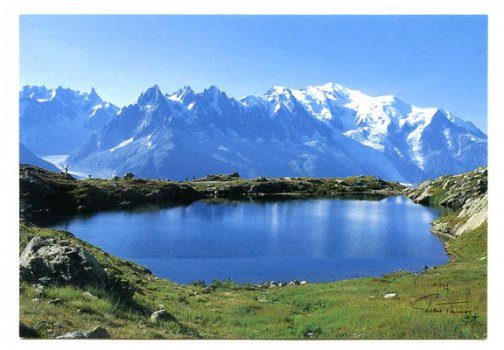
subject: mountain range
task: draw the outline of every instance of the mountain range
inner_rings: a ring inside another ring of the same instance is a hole
[[[473,124],[465,121],[440,108],[422,108],[409,104],[394,96],[370,96],[334,83],[297,89],[274,87],[264,94],[234,99],[213,85],[198,94],[188,86],[170,94],[164,94],[157,85],[149,88],[140,95],[136,103],[120,108],[102,100],[93,88],[89,94],[68,89],[27,86],[20,91],[20,140],[29,150],[43,158],[53,155],[69,155],[65,160],[71,171],[96,177],[120,176],[129,171],[140,177],[182,179],[203,176],[210,173],[226,173],[238,171],[242,177],[272,176],[291,177],[305,176],[318,177],[335,177],[355,175],[373,175],[389,180],[415,184],[427,178],[467,171],[487,163],[487,136]]]

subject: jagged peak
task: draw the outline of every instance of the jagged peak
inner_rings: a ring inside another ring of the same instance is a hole
[[[196,95],[206,98],[206,99],[211,98],[214,104],[219,100],[223,98],[224,99],[228,99],[227,94],[216,86],[215,85],[211,85],[211,86],[205,89],[202,93]]]
[[[90,92],[89,95],[91,97],[98,97],[99,99],[99,96],[96,91],[94,87],[92,87]]]
[[[22,98],[46,98],[50,95],[50,90],[48,89],[43,85],[38,86],[34,85],[26,85],[21,88],[19,92],[19,96]]]
[[[161,102],[165,97],[156,83],[155,85],[149,88],[144,92],[141,94],[138,100],[138,104],[143,105]]]
[[[102,100],[100,96],[97,93],[94,87],[92,87],[90,93],[88,95],[88,99],[93,102],[100,103],[102,102]]]
[[[62,86],[64,85],[60,85],[55,89],[57,92],[64,91],[75,91],[67,87]]]
[[[203,96],[210,96],[214,98],[217,98],[221,96],[228,98],[227,97],[226,93],[221,90],[216,86],[215,85],[211,85],[211,86],[205,89],[204,90],[201,94]]]
[[[166,94],[166,97],[171,100],[174,101],[182,102],[183,103],[188,102],[187,99],[191,99],[193,98],[195,94],[193,90],[192,90],[190,86],[184,86],[184,87],[178,90],[170,95]]]
[[[218,93],[222,91],[217,87],[218,86],[212,85],[211,86],[204,90],[204,92]]]
[[[278,97],[283,96],[289,98],[294,98],[293,90],[289,88],[281,86],[274,86],[268,90],[265,95],[266,96],[271,98],[272,97]]]

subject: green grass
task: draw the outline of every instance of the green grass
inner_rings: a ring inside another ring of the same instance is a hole
[[[35,235],[50,237],[56,236],[69,239],[86,247],[105,268],[112,269],[138,288],[130,304],[112,298],[106,291],[93,288],[86,289],[99,298],[88,298],[83,295],[84,290],[71,287],[48,288],[40,301],[34,301],[35,286],[25,283],[20,284],[20,318],[23,323],[36,330],[41,337],[52,337],[69,331],[90,329],[96,326],[105,327],[113,338],[209,338],[272,339],[417,339],[486,338],[487,267],[486,263],[487,225],[447,242],[447,248],[453,258],[449,263],[419,274],[400,272],[377,278],[362,278],[329,283],[321,283],[263,289],[248,285],[235,284],[230,281],[214,281],[208,289],[201,283],[184,286],[150,275],[138,265],[121,260],[73,237],[69,233],[41,228],[22,222],[20,229],[20,249]],[[169,321],[154,325],[150,323],[150,315],[161,305],[178,319],[178,323]],[[387,293],[398,293],[395,299],[383,299]],[[51,304],[49,300],[60,299],[59,303]]]

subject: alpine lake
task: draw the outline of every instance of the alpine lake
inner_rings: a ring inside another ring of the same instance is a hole
[[[204,200],[185,205],[177,205],[160,208],[148,206],[126,211],[107,211],[85,216],[79,215],[60,217],[46,226],[69,231],[78,237],[112,254],[145,266],[158,276],[183,284],[199,281],[209,282],[230,279],[234,282],[259,284],[268,281],[288,282],[294,280],[313,282],[331,281],[368,276],[380,276],[400,269],[415,272],[448,262],[443,240],[429,232],[432,221],[441,214],[441,209],[419,205],[402,196],[387,197],[295,199],[283,200]]]

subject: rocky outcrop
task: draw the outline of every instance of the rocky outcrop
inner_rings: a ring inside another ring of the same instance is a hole
[[[145,204],[160,204],[178,202],[189,202],[203,198],[202,194],[197,192],[188,184],[167,181],[138,179],[131,177],[107,180],[103,179],[76,180],[63,174],[53,173],[37,167],[22,165],[20,169],[20,209],[22,217],[36,222],[36,214],[49,212],[54,213],[71,213],[82,212],[89,213],[104,210],[128,208]]]
[[[461,209],[467,201],[484,195],[487,191],[488,172],[487,167],[480,167],[471,172],[449,176],[442,176],[432,180],[428,180],[423,182],[415,188],[406,189],[405,193],[409,198],[418,203],[439,205],[451,208],[457,210]]]
[[[429,180],[424,182],[415,188],[406,190],[407,196],[415,202],[423,204],[440,205],[454,210],[453,214],[439,218],[433,223],[432,231],[439,234],[450,237],[455,237],[475,229],[488,221],[488,202],[487,185],[488,172],[487,167],[480,167],[473,171],[459,175],[447,176],[443,176],[433,180]]]
[[[360,196],[365,195],[379,195],[383,196],[400,194],[405,187],[397,183],[385,181],[372,176],[354,176],[356,177],[340,178],[272,178],[260,177],[254,180],[246,180],[224,181],[219,182],[213,181],[198,181],[194,182],[195,187],[208,198],[243,198],[272,197],[306,197],[337,196],[356,195]]]
[[[488,221],[488,195],[486,194],[475,198],[470,198],[466,201],[461,210],[456,216],[455,220],[447,221],[442,221],[442,219],[434,222],[432,229],[433,232],[454,236],[458,236],[466,232],[472,231]]]
[[[20,257],[20,264],[21,276],[24,280],[40,282],[44,284],[53,285],[61,285],[68,284],[82,287],[86,284],[98,286],[105,286],[107,282],[107,275],[105,271],[91,254],[84,248],[71,245],[70,241],[66,240],[50,239],[36,236],[32,239],[25,248]]]
[[[20,191],[21,217],[35,223],[41,217],[47,217],[48,212],[52,214],[88,213],[113,209],[125,209],[145,204],[162,205],[177,203],[188,203],[205,198],[230,198],[234,199],[264,197],[318,197],[322,196],[375,195],[385,196],[402,194],[404,187],[398,183],[381,180],[373,176],[357,176],[339,179],[335,178],[269,178],[261,177],[254,180],[240,179],[238,173],[218,175],[210,175],[205,178],[189,182],[176,182],[165,180],[153,180],[136,178],[130,173],[125,178],[76,180],[64,174],[53,173],[37,167],[22,165],[20,169]]]

